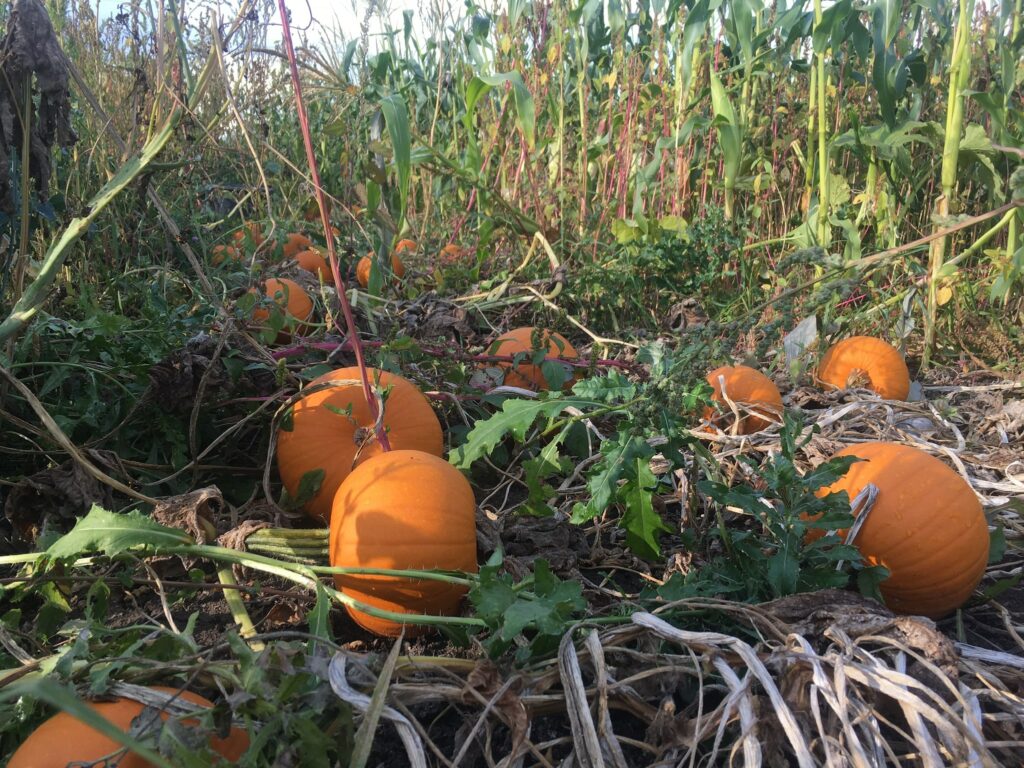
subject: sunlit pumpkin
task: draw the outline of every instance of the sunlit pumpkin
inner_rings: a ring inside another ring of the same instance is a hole
[[[322,470],[323,475],[318,490],[303,506],[310,516],[322,522],[330,520],[332,501],[335,493],[354,466],[382,452],[373,429],[374,423],[365,400],[358,367],[350,367],[332,371],[312,381],[310,387],[335,380],[345,382],[308,394],[292,406],[281,422],[277,435],[277,465],[283,483],[292,499],[301,498],[302,476]],[[399,376],[369,368],[370,382],[378,381],[380,390],[386,392],[383,424],[392,449],[413,449],[439,456],[443,453],[443,437],[440,423],[428,401],[415,385]]]
[[[285,259],[289,260],[296,257],[300,252],[314,247],[313,241],[304,234],[294,232],[288,234],[282,246],[282,251]]]
[[[286,278],[270,278],[264,282],[264,295],[284,310],[288,322],[294,324],[296,333],[302,334],[305,330],[305,322],[311,317],[313,310],[313,302],[304,289],[294,281]],[[262,324],[269,320],[271,312],[270,308],[263,306],[256,306],[252,312],[253,321],[257,324]],[[278,343],[284,343],[290,338],[290,334],[285,328],[279,332],[277,339]]]
[[[295,260],[300,268],[302,269],[321,276],[326,283],[332,281],[332,274],[328,261],[319,249],[315,248],[311,248],[300,252],[296,257]]]
[[[846,491],[852,501],[868,483],[877,486],[878,495],[866,521],[853,542],[869,563],[884,565],[892,575],[879,585],[886,604],[899,613],[941,618],[958,608],[968,599],[983,577],[989,554],[989,532],[981,504],[969,484],[956,472],[938,459],[915,447],[890,442],[868,442],[851,446],[838,452],[835,457],[855,456],[864,460],[854,463],[844,477],[818,494]]]
[[[862,336],[854,336],[838,342],[828,350],[820,362],[817,372],[817,379],[828,389],[844,389],[855,386],[870,388],[886,400],[907,400],[910,388],[910,375],[903,357],[893,346],[878,338]]]
[[[395,450],[376,456],[357,467],[340,486],[333,500],[329,549],[331,566],[399,569],[477,571],[474,493],[462,473],[442,458],[416,450]],[[400,613],[451,615],[457,613],[465,588],[439,581],[367,575],[335,576],[337,587],[351,597],[377,608]],[[367,630],[385,636],[398,636],[404,624],[347,608],[353,619]],[[407,635],[416,636],[428,630],[424,626],[405,625]]]
[[[121,753],[125,748],[118,742],[95,730],[70,714],[60,712],[42,723],[17,749],[8,764],[8,768],[64,768],[68,765],[106,765],[101,759],[107,756]],[[145,705],[131,699],[119,698],[112,701],[87,702],[89,707],[120,730],[129,732],[133,720],[143,712]],[[211,738],[210,747],[230,764],[234,764],[249,747],[249,737],[241,728],[232,728],[226,739]],[[198,694],[162,686],[153,686],[153,690],[173,695],[192,704],[211,707],[212,703]],[[119,757],[115,764],[120,768],[149,768],[152,764],[132,751]],[[185,725],[196,725],[196,719],[183,719]],[[169,716],[163,712],[160,716],[165,722]]]
[[[402,239],[396,245],[394,253],[396,254],[400,254],[406,251],[415,251],[417,247],[416,242],[410,239]]]
[[[707,382],[714,390],[713,399],[722,406],[718,415],[710,408],[705,411],[704,418],[715,422],[724,431],[731,432],[735,417],[725,401],[722,390],[722,380],[725,384],[725,394],[738,406],[745,406],[754,413],[747,413],[740,407],[741,420],[737,430],[737,434],[751,434],[767,427],[774,421],[780,420],[783,409],[781,394],[773,381],[759,371],[749,366],[721,366],[707,375]]]
[[[373,256],[375,256],[371,253],[362,258],[358,263],[356,272],[357,280],[364,289],[368,287],[370,278]],[[392,271],[397,278],[402,278],[405,273],[405,268],[403,263],[395,251],[391,258],[391,267]]]
[[[220,266],[226,259],[237,263],[241,258],[241,253],[236,247],[229,245],[222,244],[212,247],[212,257],[211,261],[214,266]]]
[[[235,231],[232,236],[235,245],[240,248],[246,245],[247,239],[255,247],[261,246],[265,239],[260,226],[257,222],[250,221],[244,224],[243,227]]]
[[[514,356],[525,352],[521,361],[515,366],[512,361],[500,361],[484,363],[485,367],[498,367],[504,371],[504,385],[536,390],[548,390],[549,386],[541,367],[532,363],[535,352],[533,341],[535,329],[531,327],[521,327],[507,332],[498,337],[487,349],[487,355],[504,356]],[[545,359],[558,358],[569,360],[578,359],[578,352],[561,334],[544,329],[540,334],[538,351],[545,350]],[[573,370],[567,370],[567,376],[562,388],[571,386],[573,379]]]

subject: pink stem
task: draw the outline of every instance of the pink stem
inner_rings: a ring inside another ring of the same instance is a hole
[[[333,278],[347,328],[347,333],[360,373],[364,394],[371,417],[374,421],[377,439],[383,451],[389,451],[391,447],[381,419],[377,400],[373,393],[353,314],[341,276],[333,238],[328,217],[325,197],[312,144],[307,114],[304,105],[300,80],[292,39],[285,0],[277,0],[282,24],[282,35],[288,59],[300,126],[325,236]]]

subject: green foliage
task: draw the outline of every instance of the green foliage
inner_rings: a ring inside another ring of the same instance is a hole
[[[805,431],[801,420],[787,412],[782,430],[780,451],[760,464],[745,456],[753,482],[732,485],[711,481],[701,481],[699,489],[720,505],[736,509],[751,520],[751,527],[736,531],[720,522],[717,532],[726,553],[701,569],[700,581],[720,584],[726,592],[744,595],[759,601],[817,589],[845,587],[849,579],[849,571],[838,566],[844,562],[856,570],[862,567],[858,548],[843,543],[836,531],[848,529],[854,520],[846,492],[818,495],[819,491],[837,481],[857,459],[846,457],[827,461],[803,475],[794,464],[797,451],[810,440],[817,428]],[[808,534],[826,531],[824,535],[809,541]]]

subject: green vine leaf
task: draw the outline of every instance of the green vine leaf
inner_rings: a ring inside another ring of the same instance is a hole
[[[134,548],[143,547],[156,552],[175,547],[194,543],[190,536],[182,531],[161,525],[138,512],[114,513],[95,504],[86,516],[79,521],[72,530],[52,544],[46,551],[46,555],[53,560],[68,560],[90,553],[101,553],[108,556],[113,556]]]

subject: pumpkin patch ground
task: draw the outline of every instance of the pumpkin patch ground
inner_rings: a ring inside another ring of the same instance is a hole
[[[0,234],[0,765],[58,768],[78,765],[304,767],[1024,765],[1024,249],[1020,4],[831,5],[822,10],[694,3],[437,5],[389,18],[380,5],[357,4],[358,21],[329,24],[318,3],[220,3],[216,18],[169,4],[117,10],[15,0],[5,17]]]

